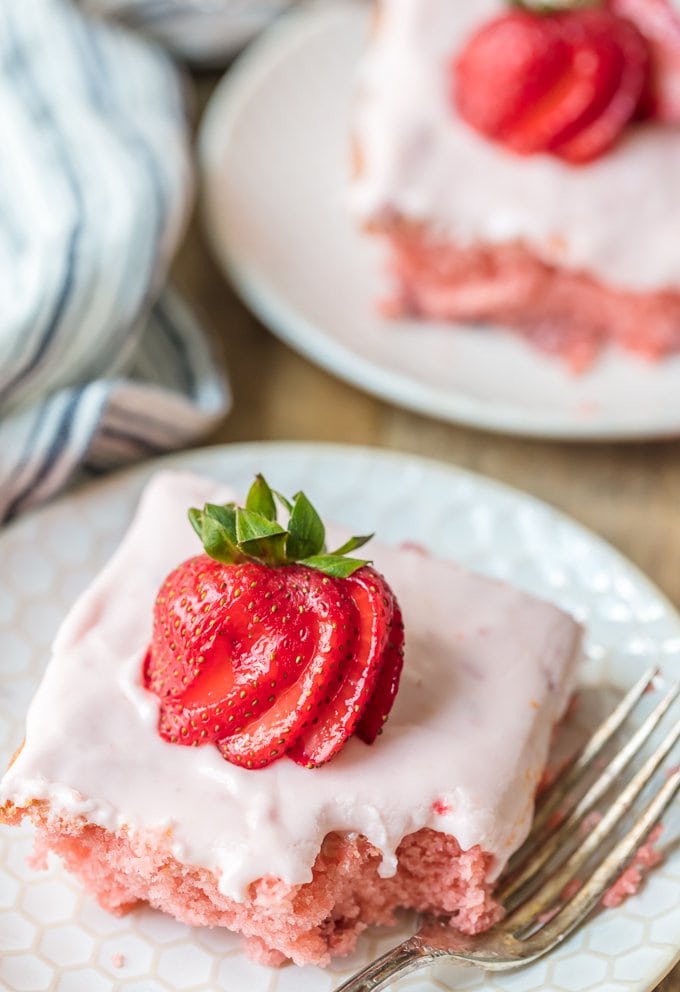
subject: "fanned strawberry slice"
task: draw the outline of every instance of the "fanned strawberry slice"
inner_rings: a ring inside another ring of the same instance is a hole
[[[395,600],[384,579],[368,567],[368,562],[347,556],[370,538],[354,536],[333,552],[326,552],[324,524],[302,492],[289,499],[274,493],[260,475],[249,491],[245,506],[211,504],[189,511],[189,517],[207,552],[180,564],[165,580],[155,602],[152,640],[143,667],[144,686],[160,698],[159,735],[172,744],[192,745],[215,744],[228,761],[247,768],[261,768],[288,753],[312,767],[331,758],[352,734],[373,693],[384,661],[388,665],[373,705],[380,723],[393,698],[400,668],[400,619],[390,650],[385,649],[394,620]],[[276,500],[286,506],[287,528],[277,522]]]
[[[216,564],[206,555],[198,555],[179,566],[165,579],[157,595],[154,610],[152,641],[145,665],[144,677],[146,687],[162,698],[177,698],[185,691],[196,670],[200,653],[209,640],[203,625],[204,605],[210,606],[211,618],[217,620],[219,597],[216,588],[210,592],[205,583],[206,575],[213,571]]]
[[[611,11],[635,24],[649,45],[651,61],[651,76],[649,90],[649,98],[645,101],[644,114],[671,123],[680,123],[680,9],[667,0],[609,0],[608,6]]]
[[[347,661],[355,655],[356,620],[354,604],[343,587],[347,580],[342,583],[309,569],[290,566],[285,569],[289,582],[291,575],[297,585],[307,590],[302,602],[307,630],[299,648],[305,655],[298,654],[298,670],[293,673],[295,677],[278,684],[271,683],[272,703],[260,716],[246,723],[239,733],[217,742],[220,751],[230,762],[252,768],[264,766],[293,747],[295,742],[310,724],[314,722],[344,677]]]
[[[627,40],[631,26],[613,17],[605,11],[594,9],[553,16],[550,20],[554,31],[559,33],[570,54],[566,69],[558,83],[533,105],[529,107],[506,140],[508,146],[520,151],[554,150],[598,117],[618,94],[626,66],[620,35]],[[642,78],[633,104],[623,122],[631,117],[641,93]]]
[[[399,685],[403,664],[404,630],[401,612],[395,601],[394,610],[382,663],[374,690],[364,709],[356,729],[356,734],[367,744],[372,744],[380,733],[393,705]]]
[[[507,141],[513,136],[514,129],[529,110],[547,98],[570,70],[571,52],[552,18],[539,18],[527,11],[513,11],[487,22],[472,36],[454,64],[452,99],[462,117],[480,132],[498,140]],[[541,146],[542,137],[526,134],[527,152]]]
[[[362,713],[374,690],[384,658],[394,612],[394,597],[385,580],[373,568],[365,567],[343,581],[357,611],[357,639],[353,655],[347,659],[342,674],[342,680],[335,693],[321,709],[311,728],[303,734],[291,748],[289,755],[296,762],[307,767],[316,767],[330,760],[340,749],[355,730]]]
[[[155,612],[153,641],[145,667],[145,684],[164,700],[159,727],[161,736],[175,743],[191,744],[217,740],[241,730],[245,724],[265,711],[275,699],[274,687],[285,687],[299,676],[300,663],[308,664],[312,649],[313,618],[306,610],[309,599],[307,585],[292,574],[256,563],[240,563],[228,569],[204,554],[182,565],[164,581]]]
[[[602,10],[582,11],[581,20],[590,40],[592,50],[600,52],[601,72],[595,84],[594,95],[589,108],[576,122],[551,143],[550,148],[562,158],[573,163],[584,163],[598,157],[612,145],[626,125],[634,116],[644,93],[650,67],[649,50],[645,40],[635,26]],[[586,50],[576,36],[573,43],[575,51],[585,55]]]
[[[588,161],[607,149],[638,110],[649,76],[649,45],[634,25],[605,8],[582,8],[556,13],[517,11],[495,17],[474,34],[453,64],[453,100],[459,114],[475,129],[520,154],[548,151],[575,163]]]

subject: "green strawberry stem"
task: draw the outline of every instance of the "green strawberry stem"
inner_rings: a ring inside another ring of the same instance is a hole
[[[232,503],[221,505],[207,503],[202,510],[191,508],[188,512],[189,519],[209,557],[226,564],[253,561],[273,567],[296,563],[302,564],[336,578],[345,578],[370,561],[348,557],[348,553],[362,547],[373,535],[352,537],[336,550],[328,553],[325,543],[325,528],[317,512],[304,493],[299,492],[290,500],[270,488],[263,476],[258,474],[248,493],[244,508]],[[288,512],[287,527],[278,522],[277,502]]]
[[[517,7],[539,15],[556,13],[556,12],[573,10],[585,7],[602,6],[602,0],[507,0],[510,6]]]

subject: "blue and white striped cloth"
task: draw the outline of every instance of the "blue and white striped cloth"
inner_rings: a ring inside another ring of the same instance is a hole
[[[83,9],[111,17],[148,33],[170,49],[193,62],[206,63],[219,62],[244,44],[247,40],[287,7],[295,0],[80,0]]]
[[[230,401],[226,378],[212,357],[204,332],[172,292],[164,288],[168,266],[181,236],[191,201],[192,177],[182,77],[170,57],[157,45],[125,28],[88,15],[70,0],[0,0],[0,419],[0,522],[54,495],[85,471],[99,471],[191,443],[226,414]]]

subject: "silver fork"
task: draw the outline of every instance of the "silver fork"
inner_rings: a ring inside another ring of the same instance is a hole
[[[425,967],[441,958],[498,972],[528,964],[555,948],[592,912],[675,797],[680,787],[680,767],[673,769],[624,834],[618,838],[617,824],[631,811],[636,800],[680,738],[680,719],[623,787],[595,827],[582,838],[578,834],[585,817],[607,793],[650,736],[680,692],[680,683],[671,688],[583,794],[569,802],[598,756],[623,725],[659,671],[652,667],[643,675],[560,774],[541,799],[529,837],[511,861],[495,894],[507,912],[502,921],[485,933],[472,938],[453,929],[446,920],[426,915],[417,933],[379,958],[337,988],[335,992],[376,992],[388,983]],[[578,881],[578,890],[572,895],[567,888]],[[585,869],[588,877],[581,883],[578,873]]]

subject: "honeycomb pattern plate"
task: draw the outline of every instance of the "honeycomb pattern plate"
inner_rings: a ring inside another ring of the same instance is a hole
[[[479,570],[506,579],[558,602],[588,624],[588,657],[583,670],[584,695],[600,692],[605,683],[623,689],[652,660],[661,662],[667,676],[680,672],[680,617],[636,568],[593,535],[531,498],[484,479],[440,464],[375,450],[309,445],[242,445],[208,449],[164,460],[233,483],[243,490],[261,469],[284,491],[303,487],[328,516],[362,529],[378,524],[382,540],[414,539]],[[330,992],[347,975],[396,942],[407,931],[372,931],[364,936],[355,955],[327,970],[287,967],[275,972],[247,961],[236,936],[215,930],[191,929],[147,908],[118,919],[103,912],[55,862],[45,872],[33,873],[25,863],[31,848],[30,829],[0,829],[0,988],[13,992],[244,992]],[[143,484],[155,467],[153,463],[87,487],[5,530],[0,538],[0,761],[6,761],[21,739],[23,716],[44,667],[52,637],[67,608],[111,553],[126,527]],[[676,809],[666,821],[666,862],[652,873],[640,893],[618,910],[600,913],[548,958],[516,973],[492,976],[443,964],[399,984],[399,990],[545,990],[549,992],[647,992],[673,967],[680,945],[680,827]]]

